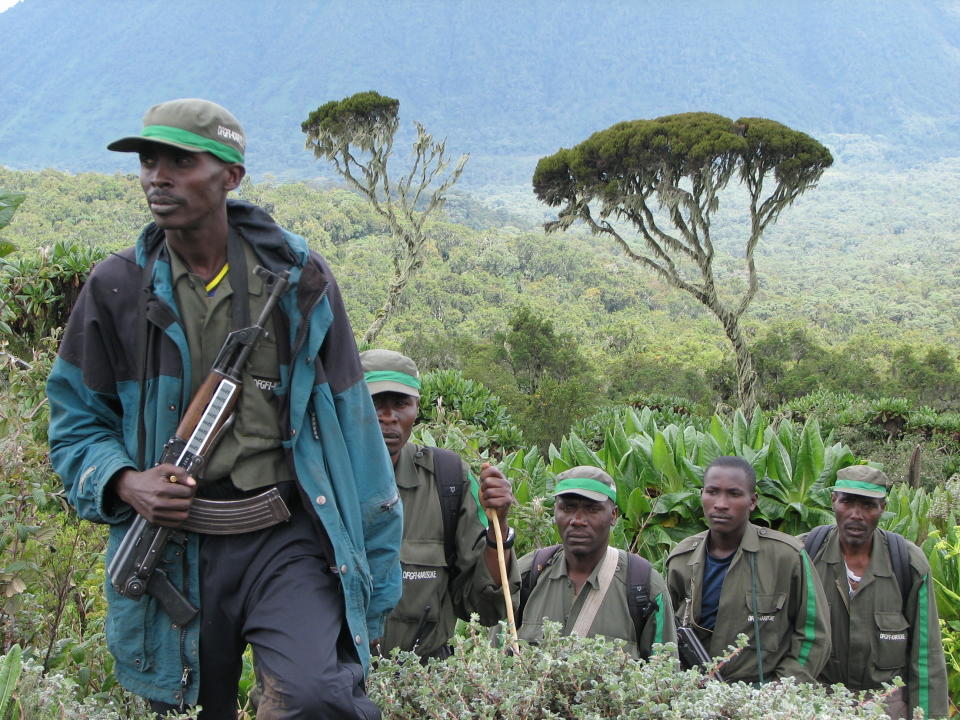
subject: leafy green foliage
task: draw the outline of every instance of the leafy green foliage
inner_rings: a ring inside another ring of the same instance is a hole
[[[520,657],[508,656],[489,642],[487,628],[471,622],[464,636],[455,638],[453,658],[421,665],[411,653],[401,653],[378,663],[368,681],[368,690],[382,710],[385,720],[397,720],[418,717],[460,719],[464,718],[546,720],[600,720],[606,718],[628,720],[692,717],[702,718],[761,717],[772,720],[809,716],[839,718],[885,718],[881,702],[859,701],[841,687],[830,692],[813,684],[797,683],[788,680],[756,688],[743,683],[726,684],[703,677],[698,670],[681,671],[678,660],[656,650],[648,662],[634,660],[622,651],[622,641],[561,635],[559,623],[546,622],[542,641],[537,646],[523,645]]]
[[[308,135],[307,147],[314,150],[316,154],[332,159],[336,154],[351,143],[368,152],[373,151],[376,144],[391,141],[398,124],[399,101],[371,91],[357,93],[339,101],[330,101],[312,111],[301,125],[301,130]]]
[[[782,211],[813,185],[833,162],[830,152],[813,138],[768,119],[742,118],[734,122],[720,115],[697,112],[619,123],[539,162],[532,179],[536,196],[550,206],[561,206],[556,220],[545,224],[546,230],[567,230],[576,220],[583,220],[593,233],[613,238],[626,255],[678,289],[690,294],[718,318],[736,354],[738,394],[742,406],[752,412],[757,400],[757,375],[739,322],[760,288],[753,253],[767,226],[775,222]],[[743,252],[748,284],[739,297],[728,300],[721,297],[714,268],[714,248],[711,232],[713,217],[720,205],[720,194],[732,178],[737,176],[749,195],[749,226]],[[640,234],[640,251],[610,222],[610,217],[626,223]],[[764,189],[772,174],[773,188]]]
[[[22,193],[11,192],[0,189],[0,230],[9,225],[12,220],[15,211],[25,199],[26,195]],[[4,240],[0,240],[0,258],[10,254],[17,248],[11,243]]]
[[[93,264],[104,256],[103,251],[94,247],[78,245],[68,240],[58,242],[34,256],[26,256],[10,260],[0,259],[0,339],[10,346],[16,355],[26,353],[51,332],[65,325],[70,311]]]
[[[395,310],[410,279],[423,263],[427,235],[425,224],[431,213],[443,207],[448,191],[460,178],[469,156],[463,155],[444,178],[448,165],[445,141],[435,141],[420,123],[416,123],[417,137],[413,144],[413,161],[408,172],[397,180],[391,180],[387,169],[398,124],[399,101],[370,91],[327,103],[311,113],[301,127],[307,138],[306,146],[316,157],[327,159],[350,187],[360,193],[388,226],[394,238],[393,275],[385,300],[371,325],[364,334],[361,344],[371,345]]]
[[[15,688],[19,680],[22,669],[22,648],[16,643],[0,661],[0,720],[4,720],[8,717],[13,717],[15,712],[19,715],[20,710],[18,701],[13,698]]]
[[[771,426],[763,413],[757,412],[750,421],[738,410],[728,423],[715,414],[707,424],[686,421],[660,425],[650,407],[637,412],[630,408],[612,417],[600,446],[594,451],[573,432],[564,438],[559,449],[550,448],[550,472],[557,473],[578,465],[592,465],[604,469],[616,482],[621,521],[615,532],[615,541],[660,563],[677,541],[704,528],[700,502],[700,489],[705,468],[718,455],[737,455],[753,465],[758,477],[758,505],[754,520],[792,534],[832,520],[828,487],[834,483],[837,469],[856,463],[851,450],[839,443],[825,444],[816,418],[811,418],[801,427],[785,419]]]
[[[523,439],[522,432],[513,422],[504,405],[481,383],[465,378],[460,370],[437,370],[423,375],[421,379],[420,420],[419,432],[429,429],[436,441],[438,434],[450,438],[452,425],[460,429],[460,436],[476,438],[469,449],[478,456],[481,450],[497,453],[509,452],[521,446]],[[444,447],[451,446],[440,443]]]

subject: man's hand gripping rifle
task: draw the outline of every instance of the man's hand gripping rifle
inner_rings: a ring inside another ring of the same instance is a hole
[[[210,371],[189,405],[173,437],[165,445],[158,464],[170,463],[184,469],[191,475],[198,473],[223,432],[233,421],[242,383],[242,371],[269,317],[288,285],[288,270],[279,275],[258,266],[253,272],[263,279],[269,295],[262,311],[254,325],[230,332]],[[154,596],[174,623],[182,627],[195,617],[199,611],[170,581],[163,569],[158,567],[168,541],[182,535],[181,529],[152,524],[138,514],[125,535],[107,569],[111,584],[120,595],[138,600],[145,592]],[[187,530],[203,528],[206,517],[219,511],[224,502],[193,498],[190,508],[190,515],[180,528]],[[271,512],[290,514],[274,488],[275,502],[270,502]],[[244,523],[243,503],[233,502],[238,507],[237,522]]]

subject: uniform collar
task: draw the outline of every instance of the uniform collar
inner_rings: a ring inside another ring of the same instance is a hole
[[[565,550],[562,546],[551,566],[555,568],[554,576],[558,578],[569,578],[567,562],[566,561]],[[584,588],[588,585],[594,589],[599,589],[599,580],[598,576],[604,562],[605,554],[596,564],[592,571],[585,581],[583,586],[580,592],[582,593]]]
[[[428,466],[427,455],[422,448],[408,441],[400,451],[400,455],[395,470],[395,474],[397,486],[403,488],[416,488],[420,483],[418,475],[418,466],[432,472],[432,461]]]
[[[759,551],[759,534],[761,529],[751,523],[747,522],[740,545],[732,557],[731,562],[731,567],[735,562],[739,555],[744,551],[756,553]],[[688,560],[688,565],[704,564],[706,559],[709,531],[702,534],[702,538]]]
[[[870,561],[866,573],[881,577],[889,577],[893,576],[892,564],[886,535],[877,527],[873,534]],[[839,540],[839,534],[834,526],[829,532],[825,541],[821,559],[828,564],[843,566],[843,558]],[[883,552],[878,552],[879,548],[883,548]]]

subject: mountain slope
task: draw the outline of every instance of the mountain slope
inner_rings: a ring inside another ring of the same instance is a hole
[[[850,136],[868,136],[882,159],[898,161],[960,155],[960,10],[949,0],[764,2],[760,0],[611,2],[572,0],[484,1],[399,0],[395,2],[243,0],[205,2],[26,0],[0,15],[0,65],[5,79],[0,104],[0,163],[13,167],[111,171],[131,168],[130,159],[104,151],[104,144],[136,127],[144,110],[155,102],[180,96],[205,96],[227,105],[241,118],[250,136],[249,165],[254,172],[301,178],[326,171],[304,151],[299,122],[321,102],[371,88],[400,99],[405,129],[416,119],[438,136],[448,136],[451,150],[475,154],[467,180],[527,182],[535,159],[621,120],[699,109],[738,116],[768,116],[840,145]]]

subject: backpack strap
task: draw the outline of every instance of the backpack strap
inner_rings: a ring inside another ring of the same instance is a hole
[[[519,598],[519,607],[515,617],[515,624],[518,630],[522,623],[522,615],[527,601],[534,588],[541,573],[560,549],[562,545],[556,544],[545,548],[541,548],[535,551],[529,572],[522,579]]]
[[[812,561],[816,556],[823,544],[829,532],[835,526],[831,525],[821,525],[812,529],[807,535],[804,541],[804,548]]]
[[[642,630],[647,620],[656,607],[656,603],[650,599],[650,587],[651,563],[639,555],[627,552],[627,580],[626,591],[628,608],[635,627],[636,637],[638,648]],[[646,654],[641,653],[643,658],[647,659]]]
[[[880,531],[886,538],[890,554],[893,572],[899,586],[901,595],[901,611],[905,613],[911,580],[909,554],[905,539],[899,534],[881,529]],[[822,525],[816,527],[808,533],[804,542],[804,547],[810,557],[814,559],[822,546],[828,533],[835,526],[831,525]]]
[[[881,530],[887,540],[893,572],[899,586],[901,595],[901,611],[905,614],[909,590],[911,585],[909,555],[905,539],[897,533]]]
[[[451,577],[456,574],[456,539],[459,511],[464,492],[465,479],[462,469],[462,460],[457,454],[449,450],[437,448],[429,448],[433,461],[435,483],[440,502],[443,527],[445,558]]]

